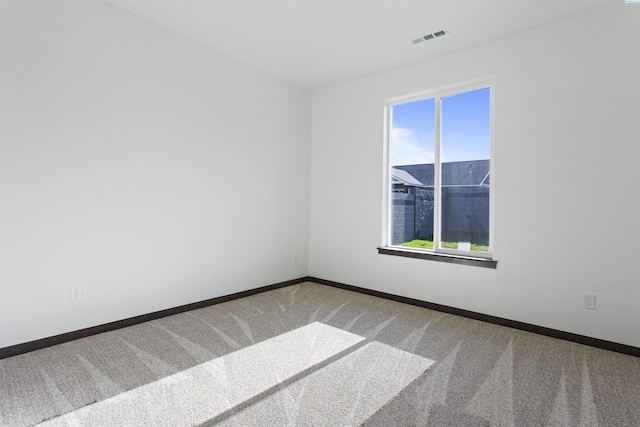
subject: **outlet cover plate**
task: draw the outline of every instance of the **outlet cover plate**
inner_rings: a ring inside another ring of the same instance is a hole
[[[82,299],[82,286],[74,286],[76,287],[71,287],[70,292],[70,302],[74,302],[79,301]]]
[[[583,296],[583,307],[587,309],[595,310],[595,294],[588,293],[584,293]]]

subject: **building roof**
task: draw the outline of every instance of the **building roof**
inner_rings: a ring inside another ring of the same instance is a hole
[[[423,186],[422,182],[417,179],[405,170],[400,169],[396,168],[392,168],[392,181],[395,185],[396,183],[400,184],[404,184],[410,186],[418,186],[422,187]]]
[[[450,162],[442,163],[442,186],[489,186],[490,182],[490,161],[488,160],[481,160]],[[392,178],[400,182],[406,183],[413,186],[434,187],[434,164],[417,164],[415,165],[400,165],[392,167]],[[404,179],[409,177],[414,179],[421,184],[409,183]]]

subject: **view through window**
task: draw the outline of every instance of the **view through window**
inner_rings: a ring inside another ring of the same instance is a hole
[[[476,256],[490,258],[490,227],[491,107],[491,85],[481,85],[460,91],[438,93],[432,96],[389,104],[390,124],[390,214],[389,235],[390,245],[417,248],[438,252]]]

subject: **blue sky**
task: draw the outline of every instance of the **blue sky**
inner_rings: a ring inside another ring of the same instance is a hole
[[[442,98],[442,162],[448,162],[468,160],[490,159],[490,91],[488,88]],[[405,104],[395,105],[393,109],[392,138],[392,165],[433,163],[435,142],[435,98]]]

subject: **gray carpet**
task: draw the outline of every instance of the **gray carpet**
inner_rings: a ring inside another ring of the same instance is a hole
[[[0,361],[0,426],[108,425],[192,425],[261,426],[269,425],[358,426],[640,426],[640,359],[624,355],[312,283],[303,283],[9,358]]]

